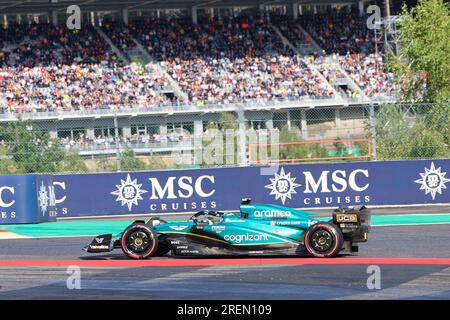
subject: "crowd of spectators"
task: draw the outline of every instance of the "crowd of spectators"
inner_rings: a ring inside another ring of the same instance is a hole
[[[132,38],[131,33],[128,28],[124,23],[113,21],[115,22],[109,21],[103,21],[101,28],[111,40],[118,49],[126,55],[128,59],[132,59],[128,54],[129,50],[134,49],[136,45]]]
[[[308,12],[301,16],[296,23],[302,24],[315,40],[324,50],[326,54],[334,56],[334,60],[338,60],[342,68],[346,71],[367,97],[390,96],[394,95],[393,75],[387,71],[381,53],[380,55],[382,42],[379,34],[376,35],[373,30],[368,29],[366,24],[367,18],[364,14],[360,15],[356,6],[344,6],[340,8],[331,8],[325,12],[316,14]],[[339,71],[323,64],[323,58],[318,58],[313,62],[318,65],[319,69],[331,83],[336,74],[335,73]]]
[[[163,87],[167,85],[165,78],[158,76],[156,71],[136,65],[118,66],[112,67],[107,65],[89,64],[72,64],[68,65],[55,65],[44,67],[10,67],[0,69],[0,105],[4,111],[12,111],[20,113],[26,112],[84,110],[118,108],[128,108],[132,106],[149,107],[156,105],[167,105],[172,104],[171,100],[160,93]]]
[[[288,15],[270,14],[270,20],[294,46],[298,48],[304,45],[311,45],[313,41],[310,36],[306,34],[301,30],[300,25],[297,21],[293,21]]]
[[[340,78],[344,76],[340,69],[336,67],[337,66],[333,63],[333,59],[330,57],[319,56],[315,57],[311,55],[308,59],[313,63],[330,84],[332,84],[338,79],[336,78]]]
[[[88,63],[97,64],[106,62],[113,64],[119,62],[118,57],[110,50],[109,46],[103,38],[97,33],[92,25],[85,25],[80,29],[76,29],[70,30],[65,27],[57,27],[48,23],[26,23],[24,24],[15,24],[9,25],[7,29],[0,30],[3,38],[4,47],[9,43],[8,59],[3,60],[3,66],[23,67],[30,68],[38,66],[61,65],[70,65],[76,63]]]
[[[362,17],[351,6],[316,14],[305,12],[296,23],[283,16],[269,16],[265,14],[215,18],[200,16],[197,24],[193,23],[190,17],[179,18],[149,18],[133,21],[126,26],[120,23],[104,21],[101,27],[113,42],[125,54],[136,47],[135,38],[158,63],[145,66],[123,63],[93,26],[85,25],[79,30],[72,30],[47,23],[10,24],[7,29],[0,28],[0,111],[23,112],[125,108],[136,106],[148,108],[180,104],[190,104],[200,106],[206,104],[235,104],[259,101],[293,100],[305,97],[320,98],[333,96],[334,92],[330,85],[341,75],[338,69],[327,63],[320,57],[314,57],[309,61],[318,68],[309,68],[301,56],[287,46],[272,28],[269,21],[276,24],[284,35],[295,45],[310,44],[312,40],[297,26],[300,22],[326,53],[340,56],[336,59],[368,97],[393,93],[392,75],[386,71],[381,57],[375,55],[375,39],[372,31],[368,30]],[[188,100],[164,93],[164,88],[170,87],[170,83],[162,70],[166,71],[187,95]]]
[[[162,89],[168,85],[168,80],[150,65],[144,67],[134,64],[125,65],[92,26],[85,26],[81,29],[70,30],[64,27],[55,27],[50,24],[34,24],[10,25],[5,33],[1,32],[3,60],[0,60],[0,111],[23,112],[79,110],[86,110],[106,108],[127,108],[134,105],[141,107],[161,106],[170,105],[177,102],[162,93]],[[14,42],[14,35],[18,36],[18,41]]]
[[[17,45],[25,41],[26,40],[33,41],[37,39],[37,35],[42,28],[39,24],[26,25],[16,24],[10,24],[6,29],[5,26],[0,25],[0,67],[7,65],[10,57],[11,49],[17,49]]]
[[[369,54],[375,51],[375,33],[367,28],[365,16],[360,16],[356,6],[345,6],[338,8],[330,8],[326,12],[318,13],[307,12],[299,18],[299,23],[303,26],[316,41],[321,48],[325,50],[327,54],[331,54],[336,53],[340,55],[344,55],[348,53],[356,53]]]
[[[191,102],[198,104],[218,103],[222,104],[261,100],[293,99],[305,96],[326,97],[333,95],[332,88],[312,70],[308,68],[294,52],[285,46],[271,28],[266,17],[243,16],[243,17],[201,18],[198,24],[193,24],[190,18],[162,19],[149,19],[132,22],[129,26],[129,34],[143,44],[150,54],[163,65],[171,76],[176,80],[183,91],[187,93]],[[127,36],[122,34],[115,37],[119,42]]]
[[[340,58],[341,65],[349,74],[353,80],[361,89],[367,97],[394,96],[395,92],[394,93],[393,77],[392,73],[387,72],[381,55],[372,53],[368,55],[356,54],[349,54]]]

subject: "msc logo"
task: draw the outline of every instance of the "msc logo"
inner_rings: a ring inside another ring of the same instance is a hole
[[[369,176],[369,171],[364,169],[356,169],[351,171],[341,170],[336,170],[332,171],[326,170],[319,172],[319,174],[314,174],[310,171],[303,171],[304,183],[303,185],[295,182],[296,178],[291,176],[291,172],[285,172],[283,168],[281,168],[280,173],[275,173],[274,178],[270,178],[271,183],[264,187],[271,190],[270,195],[274,195],[276,200],[281,199],[282,204],[284,205],[287,199],[292,199],[292,195],[297,194],[296,188],[303,186],[303,194],[308,195],[315,195],[319,196],[323,194],[338,193],[343,193],[348,191],[363,192],[369,188],[369,184],[368,180]],[[318,201],[314,204],[320,204]]]
[[[14,205],[15,204],[15,200],[10,199],[14,196],[15,192],[15,188],[10,186],[1,186],[0,189],[0,207],[3,208],[8,208]]]
[[[66,193],[66,182],[64,181],[53,181],[53,189],[55,201],[55,210],[57,215],[60,213],[64,215],[68,215],[68,207],[64,204],[67,198]]]
[[[305,189],[304,193],[317,193],[344,192],[348,189],[358,192],[363,192],[369,187],[369,183],[360,184],[362,179],[357,176],[361,176],[368,179],[369,175],[368,170],[356,169],[347,174],[346,170],[323,171],[318,179],[314,178],[311,172],[307,171],[303,172],[305,179]]]
[[[163,187],[156,177],[149,178],[151,185],[151,200],[164,199],[191,198],[195,194],[202,198],[206,198],[211,196],[215,193],[215,189],[207,186],[209,184],[214,185],[215,181],[214,176],[204,175],[194,179],[189,176],[173,177],[169,177]]]
[[[275,200],[281,199],[282,204],[284,205],[287,199],[292,199],[292,195],[297,193],[294,189],[302,185],[295,183],[296,177],[291,177],[291,173],[285,173],[283,168],[281,168],[280,174],[275,173],[273,178],[268,179],[272,182],[264,187],[271,190],[270,195],[275,195]]]
[[[121,184],[116,186],[116,190],[110,193],[111,194],[117,196],[116,201],[121,202],[121,206],[127,205],[128,211],[132,210],[133,205],[138,206],[139,200],[143,200],[142,195],[148,191],[142,189],[142,184],[139,184],[136,179],[133,180],[128,173],[126,180],[121,179]]]
[[[357,222],[358,220],[358,218],[356,214],[337,214],[336,217],[336,221],[339,222]]]
[[[421,178],[414,181],[416,183],[421,185],[419,190],[424,190],[426,195],[429,193],[434,201],[437,194],[442,194],[442,190],[447,189],[446,183],[450,182],[450,179],[446,178],[446,172],[442,172],[441,167],[436,168],[434,162],[432,162],[430,168],[424,168],[425,172],[420,174]]]

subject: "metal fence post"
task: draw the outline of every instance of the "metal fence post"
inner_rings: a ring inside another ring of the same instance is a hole
[[[114,121],[115,135],[116,153],[116,167],[118,172],[122,171],[121,170],[120,150],[119,135],[118,120],[117,116],[117,112],[115,110],[114,115]]]
[[[236,112],[238,116],[239,128],[239,135],[238,139],[239,143],[239,148],[240,166],[246,166],[248,165],[247,161],[246,140],[246,135],[245,124],[246,120],[244,115],[244,111],[242,108],[238,108]]]
[[[373,160],[377,160],[377,140],[376,125],[375,106],[370,104],[369,109],[369,120],[371,136],[372,148],[372,156]]]

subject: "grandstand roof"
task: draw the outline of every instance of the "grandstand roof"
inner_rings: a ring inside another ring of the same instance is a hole
[[[7,13],[38,13],[47,12],[52,10],[65,11],[68,6],[75,4],[79,5],[83,11],[109,11],[120,10],[127,7],[131,10],[166,9],[171,9],[189,8],[193,6],[202,7],[230,7],[257,6],[261,4],[272,5],[283,5],[291,3],[308,4],[320,4],[356,2],[358,0],[125,0],[81,0],[77,1],[69,0],[0,0],[0,14]]]

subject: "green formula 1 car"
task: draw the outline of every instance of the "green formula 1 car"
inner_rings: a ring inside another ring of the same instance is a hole
[[[169,254],[176,256],[230,256],[243,255],[247,256],[290,255],[311,255],[315,257],[334,257],[340,253],[353,253],[358,251],[358,243],[367,241],[370,222],[370,211],[363,206],[350,208],[346,207],[340,207],[334,211],[332,220],[325,222],[312,218],[313,213],[270,204],[252,204],[250,199],[243,199],[238,213],[211,211],[201,211],[195,214],[187,222],[167,222],[159,218],[155,217],[147,221],[135,221],[118,235],[106,234],[98,236],[83,249],[90,253],[109,252],[116,248],[121,248],[125,255],[133,259],[142,259]]]

